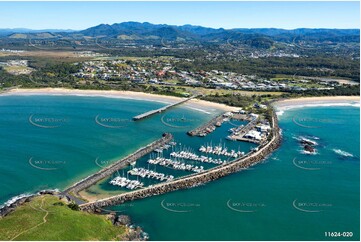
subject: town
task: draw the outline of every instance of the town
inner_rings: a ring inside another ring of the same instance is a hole
[[[308,79],[276,78],[267,79],[258,77],[255,75],[245,75],[233,72],[228,72],[217,70],[192,72],[183,70],[177,68],[177,64],[180,60],[179,58],[169,57],[161,58],[135,58],[129,59],[117,58],[114,60],[108,60],[105,58],[102,60],[95,60],[79,63],[81,67],[78,72],[73,74],[76,77],[85,82],[90,82],[98,80],[104,81],[108,84],[116,83],[120,81],[128,81],[132,83],[175,86],[187,86],[211,88],[221,89],[242,90],[271,91],[294,91],[317,90],[327,90],[332,89],[336,86],[343,85],[335,80],[327,81]]]

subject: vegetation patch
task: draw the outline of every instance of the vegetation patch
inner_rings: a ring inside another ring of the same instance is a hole
[[[0,219],[0,240],[51,240],[55,241],[58,240],[121,240],[125,238],[127,230],[125,226],[114,226],[111,221],[107,219],[105,215],[100,215],[92,214],[80,211],[76,211],[66,206],[60,205],[63,204],[57,197],[49,195],[34,197],[31,201],[19,206],[16,210],[5,217]]]

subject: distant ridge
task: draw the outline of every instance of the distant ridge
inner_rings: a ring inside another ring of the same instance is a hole
[[[202,27],[188,24],[180,26],[163,24],[154,24],[147,22],[142,23],[130,21],[130,22],[115,23],[110,25],[108,24],[102,24],[79,31],[55,29],[35,30],[21,28],[13,29],[0,29],[0,35],[5,36],[18,33],[22,33],[33,34],[46,32],[59,34],[63,36],[70,36],[72,35],[93,37],[127,39],[139,40],[144,39],[160,39],[174,41],[174,40],[187,41],[205,41],[220,42],[232,40],[244,42],[262,46],[267,46],[273,41],[291,41],[297,37],[297,40],[343,41],[348,42],[359,41],[360,29],[340,29],[302,28],[290,30],[275,28],[237,28],[231,29]]]
[[[45,33],[67,33],[76,32],[75,30],[67,29],[46,29],[36,30],[24,28],[2,28],[4,29],[0,29],[0,36],[5,36],[13,34],[28,34]]]

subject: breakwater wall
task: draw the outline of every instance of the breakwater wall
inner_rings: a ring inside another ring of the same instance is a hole
[[[62,192],[66,194],[70,192],[76,193],[89,187],[99,181],[109,176],[118,170],[126,166],[135,161],[141,157],[151,152],[155,149],[160,147],[171,141],[173,139],[173,135],[169,133],[165,133],[161,138],[151,143],[144,147],[139,149],[135,152],[122,159],[107,167],[95,173],[76,183]]]
[[[161,183],[152,187],[149,187],[123,194],[91,202],[85,203],[80,206],[82,210],[91,211],[95,211],[100,207],[111,206],[134,200],[162,194],[173,191],[183,189],[194,187],[209,182],[250,167],[260,162],[264,159],[276,149],[279,147],[281,140],[278,124],[277,116],[273,113],[272,120],[272,131],[269,142],[260,145],[258,151],[251,151],[244,157],[236,159],[231,162],[205,171],[201,173],[186,176],[169,182]]]

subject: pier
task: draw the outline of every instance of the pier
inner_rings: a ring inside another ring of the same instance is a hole
[[[205,136],[209,133],[213,132],[216,128],[221,126],[226,118],[232,119],[235,120],[247,120],[251,121],[250,117],[246,115],[242,114],[232,114],[232,116],[226,116],[225,113],[215,117],[208,122],[199,127],[198,127],[195,129],[188,131],[187,134],[191,136],[201,136],[201,137]]]
[[[160,183],[151,187],[145,188],[99,200],[92,202],[85,203],[80,205],[80,209],[87,211],[95,211],[102,207],[117,205],[125,202],[148,197],[158,195],[177,190],[189,188],[201,185],[228,175],[232,173],[244,170],[259,163],[275,150],[279,147],[281,141],[280,132],[278,125],[277,117],[273,113],[272,122],[272,130],[269,142],[260,145],[257,151],[253,150],[244,156],[236,159],[231,162],[209,169],[199,173],[186,176],[168,182]]]
[[[134,121],[136,121],[144,119],[155,114],[163,112],[175,106],[179,105],[188,101],[198,96],[195,95],[190,97],[175,103],[171,104],[168,105],[158,109],[152,110],[149,111],[142,114],[138,115],[134,117],[133,118]]]
[[[85,178],[71,186],[61,193],[67,196],[72,195],[68,193],[78,194],[76,193],[87,188],[101,180],[111,175],[118,170],[123,168],[129,165],[141,157],[170,142],[173,138],[172,134],[166,132],[161,138],[151,143],[144,147],[139,149],[135,152],[122,159],[117,161],[109,166],[97,172],[96,173]]]
[[[222,114],[215,117],[205,124],[197,128],[187,132],[188,135],[193,136],[204,136],[209,133],[215,130],[216,126],[220,126],[224,121],[223,121],[225,117],[224,118],[224,114]]]

